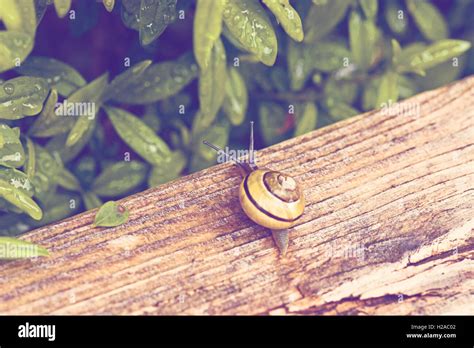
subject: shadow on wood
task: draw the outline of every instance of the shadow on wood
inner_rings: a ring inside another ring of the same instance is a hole
[[[373,111],[259,151],[259,164],[293,175],[304,185],[307,202],[305,214],[291,231],[289,249],[285,258],[280,258],[268,231],[252,223],[240,209],[237,194],[241,178],[237,169],[230,164],[219,165],[170,183],[127,198],[121,202],[131,210],[130,222],[125,225],[109,229],[91,227],[95,210],[28,233],[25,237],[50,249],[51,257],[0,263],[0,314],[263,314],[473,314],[474,174],[474,76],[449,86],[421,94],[403,102],[401,106],[418,105],[420,114],[407,111],[399,114]]]

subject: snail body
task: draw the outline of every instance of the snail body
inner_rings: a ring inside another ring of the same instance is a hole
[[[249,152],[249,160],[245,162],[238,160],[232,160],[240,168],[243,175],[243,179],[239,189],[239,198],[241,207],[247,216],[258,225],[268,228],[272,231],[273,238],[281,254],[285,254],[288,246],[289,238],[289,233],[288,229],[292,227],[302,215],[305,207],[305,200],[301,189],[296,180],[290,176],[283,173],[265,168],[260,168],[255,164],[253,153],[254,149],[253,132],[253,122],[251,122],[251,134]],[[206,141],[202,142],[220,153],[226,154],[222,149]]]

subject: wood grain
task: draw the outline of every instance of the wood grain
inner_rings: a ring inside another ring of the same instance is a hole
[[[51,257],[0,263],[0,313],[5,314],[414,314],[474,314],[474,77],[469,77],[452,85],[418,95],[400,104],[419,106],[419,113],[388,114],[380,111],[370,112],[259,151],[257,155],[258,164],[293,174],[304,186],[308,206],[299,224],[291,230],[289,251],[285,258],[280,258],[268,231],[252,223],[240,210],[237,194],[240,181],[238,170],[229,164],[219,165],[122,200],[131,212],[129,224],[108,229],[91,227],[95,211],[91,211],[28,233],[25,238],[51,249]]]

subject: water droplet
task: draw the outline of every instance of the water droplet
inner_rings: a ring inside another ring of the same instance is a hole
[[[9,95],[13,94],[15,89],[13,84],[11,83],[6,83],[3,88],[4,88],[5,93],[9,94]]]

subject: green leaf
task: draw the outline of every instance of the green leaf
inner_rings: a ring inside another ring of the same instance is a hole
[[[80,200],[79,196],[75,195],[65,194],[53,194],[50,198],[46,203],[44,208],[43,217],[41,220],[36,222],[34,221],[28,222],[35,226],[41,226],[64,219],[72,215],[77,212],[80,206]]]
[[[210,63],[207,69],[201,71],[199,82],[199,92],[200,114],[204,116],[201,120],[201,127],[208,127],[214,120],[224,100],[226,92],[224,87],[227,77],[226,56],[224,47],[221,40],[217,40],[213,48]]]
[[[0,31],[0,72],[8,70],[18,65],[17,63],[23,63],[23,61],[30,53],[33,47],[34,42],[32,37],[27,33],[11,31]]]
[[[127,222],[129,217],[129,212],[127,208],[113,201],[110,201],[101,206],[95,217],[94,223],[94,227],[115,227],[123,224]]]
[[[163,33],[167,26],[175,20],[176,16],[176,6],[177,0],[141,0],[139,18],[139,31],[140,41],[143,46],[148,45],[156,39]]]
[[[84,192],[82,195],[82,196],[86,210],[89,210],[94,209],[99,207],[104,204],[103,203],[100,199],[95,193],[91,192]]]
[[[149,187],[155,187],[160,185],[171,181],[179,177],[187,162],[186,156],[180,151],[175,151],[172,155],[171,159],[168,163],[158,166],[153,167],[148,179],[148,183]]]
[[[314,3],[309,12],[304,22],[305,42],[309,43],[318,40],[328,34],[343,18],[351,2],[350,0],[332,0],[328,1],[318,1],[318,3],[312,2]]]
[[[107,106],[105,109],[115,129],[120,137],[136,152],[151,164],[158,165],[168,160],[171,152],[166,143],[161,138],[156,135],[154,131],[138,118],[132,114],[124,110]]]
[[[349,80],[339,80],[334,77],[330,77],[330,78],[326,80],[326,83],[324,87],[324,93],[326,98],[331,99],[335,101],[340,101],[347,104],[352,104],[357,97],[358,89],[359,87],[356,82]]]
[[[346,58],[349,62],[351,58],[351,54],[343,43],[335,42],[316,42],[312,47],[310,57],[313,67],[320,71],[327,72],[331,72],[336,71],[344,67],[344,62]]]
[[[67,190],[74,191],[81,191],[81,185],[78,179],[70,171],[63,167],[60,170],[59,174],[57,176],[57,182],[59,186]]]
[[[312,71],[314,70],[314,66],[312,56],[313,51],[311,47],[303,44],[299,44],[292,41],[288,41],[287,60],[288,70],[290,81],[290,85],[292,90],[297,91],[301,90],[305,84]]]
[[[278,48],[276,35],[269,19],[265,11],[258,1],[252,0],[240,0],[238,1],[228,1],[224,10],[224,21],[229,30],[233,35],[246,50],[256,55],[262,63],[271,67],[275,62],[277,55]]]
[[[140,13],[141,1],[137,0],[121,0],[121,15],[123,23],[129,28],[133,29],[138,31],[140,26]]]
[[[427,47],[421,46],[414,46],[409,52],[407,48],[403,50],[399,58],[397,68],[397,72],[414,72],[427,70],[454,57],[458,57],[469,49],[472,45],[467,41],[446,39],[435,42]]]
[[[387,71],[382,77],[380,81],[376,103],[376,108],[383,107],[393,103],[397,102],[399,93],[398,82],[398,74],[392,71]]]
[[[18,68],[16,69],[20,74],[25,75],[45,78],[51,88],[55,88],[58,92],[60,94],[64,96],[68,96],[76,90],[86,84],[85,79],[71,66],[55,59],[47,57],[35,56],[31,56]]]
[[[94,111],[90,114],[75,115],[78,119],[71,130],[66,141],[66,146],[70,147],[74,145],[87,133],[90,128],[93,128],[96,122],[96,116],[98,113],[102,102],[101,97],[108,83],[108,73],[106,73],[101,76],[72,94],[67,100],[67,105],[75,105],[81,107],[82,111],[86,110],[90,105]]]
[[[33,0],[1,0],[0,14],[0,18],[3,22],[8,31],[15,31],[24,32],[34,36],[36,28],[36,16],[34,2]]]
[[[359,111],[351,106],[343,102],[337,100],[331,99],[327,99],[325,102],[325,106],[328,111],[331,118],[335,120],[335,121],[339,121],[347,119],[359,114]]]
[[[375,50],[375,45],[378,38],[378,32],[374,23],[370,20],[364,20],[356,11],[352,11],[349,20],[349,38],[352,55],[358,67],[363,70],[367,70],[372,64]]]
[[[27,174],[15,169],[9,168],[0,168],[0,179],[10,184],[16,189],[21,191],[28,196],[31,197],[34,195],[34,188],[33,184]]]
[[[58,101],[58,95],[57,90],[53,89],[47,99],[42,111],[38,116],[33,124],[29,129],[29,135],[36,137],[50,137],[59,134],[68,132],[73,126],[74,122],[74,117],[63,117],[56,115],[55,110],[56,105]]]
[[[26,140],[27,154],[27,160],[26,160],[23,168],[29,179],[31,179],[34,177],[36,170],[36,152],[35,147],[33,141],[29,138],[27,136]]]
[[[58,175],[61,173],[62,165],[61,161],[46,150],[37,144],[35,144],[35,150],[36,158],[35,156],[36,165],[35,176],[31,179],[35,188],[35,197],[39,199],[42,202],[46,201],[54,192],[56,188]]]
[[[304,39],[304,35],[302,23],[301,19],[299,15],[296,10],[292,7],[288,0],[263,0],[263,2],[271,11],[275,16],[285,31],[290,37],[296,41],[300,42]]]
[[[204,161],[212,161],[215,157],[215,151],[211,149],[207,146],[202,143],[203,139],[222,148],[226,146],[228,142],[229,134],[229,125],[227,121],[217,123],[211,127],[207,128],[204,132],[202,132],[196,142],[197,144],[197,151],[198,157],[204,159]]]
[[[70,9],[72,0],[54,0],[54,6],[57,14],[59,18],[62,18],[66,16]]]
[[[20,119],[26,116],[32,116],[38,114],[42,110],[44,102],[49,92],[49,87],[45,79],[33,77],[17,77],[4,83],[0,89],[0,118],[13,120]]]
[[[416,24],[420,31],[426,39],[433,41],[444,39],[449,36],[448,27],[442,15],[435,6],[424,0],[406,0],[408,10],[414,19]]]
[[[8,182],[4,180],[0,179],[0,197],[29,215],[36,220],[40,220],[43,214],[41,208],[25,193]]]
[[[80,139],[77,143],[72,146],[66,146],[66,142],[68,134],[66,133],[59,134],[55,136],[48,142],[46,146],[47,150],[53,153],[57,153],[63,162],[67,162],[71,160],[77,156],[81,151],[89,142],[93,134],[95,127],[89,127],[84,135]]]
[[[222,29],[223,12],[225,6],[226,0],[215,0],[211,1],[205,0],[198,0],[197,3],[195,16],[194,20],[193,39],[194,54],[198,64],[202,70],[207,70],[210,61],[213,48],[216,42],[220,37]]]
[[[399,3],[393,1],[385,1],[385,13],[384,11],[385,20],[389,27],[392,32],[398,35],[402,35],[407,31],[408,27],[408,22],[407,17],[401,7],[396,5]]]
[[[4,124],[0,123],[0,165],[12,168],[17,168],[23,165],[25,161],[25,155],[23,147],[18,134],[15,130]]]
[[[226,85],[225,89],[226,93],[226,96],[224,100],[223,109],[226,114],[232,125],[240,125],[244,120],[246,115],[248,104],[248,93],[247,88],[245,82],[243,78],[236,68],[230,68],[228,71],[228,77],[226,81]]]
[[[378,9],[378,0],[359,0],[359,2],[364,13],[367,18],[373,19],[376,17]]]
[[[143,163],[136,161],[124,162],[115,163],[107,167],[94,182],[92,186],[92,191],[99,196],[104,197],[110,197],[119,196],[127,193],[141,184],[145,180],[147,169]]]
[[[298,113],[297,117],[297,121],[295,130],[294,135],[295,137],[310,132],[316,128],[317,120],[317,108],[315,104],[311,102],[309,102],[302,106],[303,112],[301,116]]]
[[[32,243],[18,239],[9,237],[0,237],[0,260],[6,260],[21,259],[42,256],[49,256],[47,249]]]
[[[120,98],[120,95],[127,93],[132,86],[133,88],[132,84],[138,82],[144,78],[144,74],[146,70],[152,62],[151,60],[145,60],[129,68],[119,75],[113,79],[111,83],[107,86],[105,90],[102,98],[104,102],[108,101],[109,99]]]
[[[102,0],[104,6],[108,12],[112,12],[115,4],[115,0]]]
[[[113,100],[121,103],[132,104],[149,104],[169,97],[176,94],[198,76],[198,68],[193,59],[192,54],[185,54],[177,60],[152,65],[146,69],[146,73],[139,78],[131,80],[128,88],[113,96]]]

